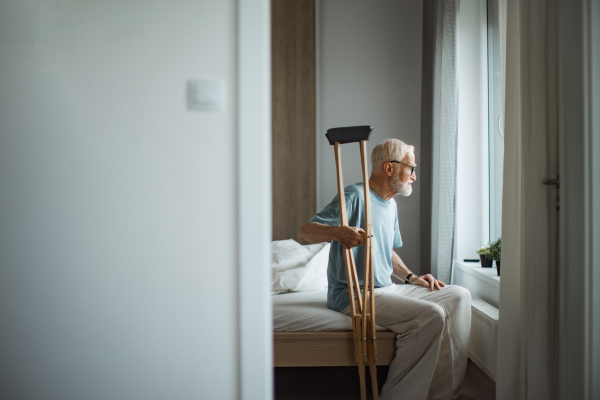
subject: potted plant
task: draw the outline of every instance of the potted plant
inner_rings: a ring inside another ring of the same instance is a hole
[[[497,272],[498,276],[500,276],[501,256],[501,238],[499,238],[494,242],[490,243],[489,248],[489,252],[492,259],[496,262]]]
[[[485,268],[491,268],[492,266],[493,259],[490,252],[490,246],[488,245],[477,250],[477,254],[480,254],[481,266]]]

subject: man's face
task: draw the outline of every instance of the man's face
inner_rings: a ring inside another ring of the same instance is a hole
[[[414,152],[409,151],[404,158],[400,160],[403,164],[395,164],[397,170],[391,178],[390,184],[397,195],[408,196],[412,193],[412,184],[416,179],[416,172],[411,174],[412,168],[404,164],[407,164],[411,166],[416,166]]]

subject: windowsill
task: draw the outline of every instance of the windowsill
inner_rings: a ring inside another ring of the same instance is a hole
[[[496,308],[499,308],[499,300],[500,278],[497,274],[496,267],[488,268],[482,268],[479,263],[466,263],[462,261],[454,260],[454,269],[453,280],[454,284],[467,288],[474,297],[477,297]]]
[[[500,278],[497,274],[497,270],[494,262],[492,268],[481,268],[480,262],[474,263],[468,263],[461,261],[455,260],[454,264],[456,268],[466,273],[475,277],[492,285],[499,288],[500,284]]]

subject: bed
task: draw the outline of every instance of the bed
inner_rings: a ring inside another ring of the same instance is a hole
[[[273,296],[274,360],[274,367],[349,366],[355,366],[352,324],[350,317],[327,308],[326,303],[327,288],[323,288],[315,291],[295,292]],[[389,365],[395,354],[396,334],[382,327],[377,327],[378,360],[376,365]]]
[[[303,246],[292,240],[273,242],[273,311],[274,367],[355,366],[354,349],[351,318],[341,313],[326,308],[327,288],[326,270],[329,253],[329,244],[319,244]],[[377,327],[378,365],[389,365],[395,354],[396,334],[382,327]]]

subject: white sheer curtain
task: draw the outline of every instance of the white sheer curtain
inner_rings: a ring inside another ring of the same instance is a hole
[[[497,384],[497,400],[529,399],[552,399],[558,397],[557,332],[558,299],[557,286],[557,235],[558,231],[557,188],[541,184],[542,178],[556,179],[558,170],[557,99],[557,0],[500,0],[500,19],[503,50],[505,93],[505,147],[502,216],[502,282],[500,292],[500,311],[498,345]]]
[[[421,130],[421,157],[418,161],[421,169],[421,256],[422,260],[421,273],[431,272],[440,280],[450,283],[454,244],[457,157],[458,123],[458,72],[457,59],[459,0],[424,0],[423,5],[423,42]]]

